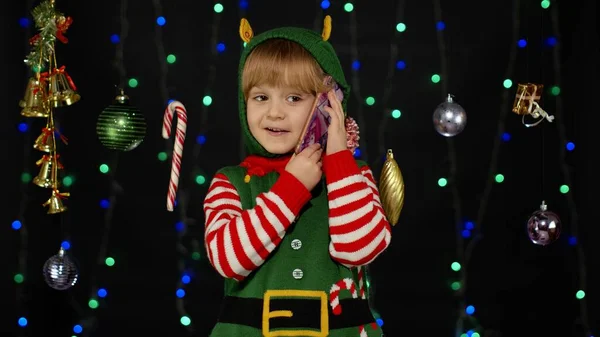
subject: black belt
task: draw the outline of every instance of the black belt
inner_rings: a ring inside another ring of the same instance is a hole
[[[269,319],[269,329],[292,328],[298,328],[321,329],[321,310],[322,302],[318,299],[296,298],[271,298],[269,302],[270,312],[282,310],[293,312],[292,317],[274,317]],[[264,300],[259,298],[246,298],[226,296],[222,302],[221,312],[218,322],[244,325],[260,329],[262,328]],[[327,304],[328,318],[330,330],[366,325],[375,322],[367,300],[350,298],[338,301],[342,311],[340,315],[334,315],[328,302]]]

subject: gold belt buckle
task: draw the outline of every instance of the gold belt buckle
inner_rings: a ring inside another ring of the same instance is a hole
[[[267,290],[264,295],[263,306],[263,318],[262,331],[264,337],[279,337],[283,336],[288,337],[298,336],[315,337],[325,337],[329,336],[328,306],[327,294],[323,291],[297,290]],[[307,298],[315,298],[320,300],[321,313],[320,316],[320,331],[295,329],[293,330],[284,330],[270,331],[270,318],[287,317],[292,317],[294,313],[290,310],[280,310],[270,311],[270,302],[272,297],[279,298],[288,298],[292,297]]]

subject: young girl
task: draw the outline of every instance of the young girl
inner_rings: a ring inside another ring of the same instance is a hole
[[[349,88],[334,49],[328,41],[332,19],[326,17],[322,34],[295,27],[278,28],[255,36],[247,20],[241,19],[240,36],[247,44],[241,57],[239,105],[241,127],[249,156],[239,165],[226,167],[218,171],[212,181],[204,202],[205,220],[205,244],[211,264],[225,279],[225,294],[218,322],[211,332],[212,337],[309,336],[351,337],[382,336],[382,331],[375,323],[369,307],[362,266],[366,266],[390,245],[391,229],[383,211],[372,172],[364,163],[356,161],[347,146],[345,105],[324,84],[324,76],[332,76],[348,97]],[[326,148],[322,150],[317,143],[293,155],[317,93],[329,91],[331,121]]]

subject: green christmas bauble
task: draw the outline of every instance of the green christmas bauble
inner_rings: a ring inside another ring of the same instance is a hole
[[[100,142],[108,149],[120,151],[129,151],[134,149],[143,142],[146,132],[146,122],[145,118],[139,109],[129,105],[129,97],[122,93],[116,97],[115,102],[102,111],[98,118],[96,131]]]

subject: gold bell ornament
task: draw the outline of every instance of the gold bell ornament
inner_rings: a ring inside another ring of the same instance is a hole
[[[59,186],[58,176],[57,171],[63,168],[58,159],[59,155],[58,154],[54,155],[45,155],[39,160],[36,163],[36,165],[41,167],[38,175],[33,179],[33,183],[38,186],[44,188],[55,188]],[[56,156],[56,158],[53,157]]]
[[[54,127],[50,126],[50,122],[42,129],[42,133],[38,136],[33,145],[34,149],[44,152],[50,153],[55,151],[55,138],[52,134],[57,132]],[[66,145],[68,145],[66,136],[59,134],[58,135],[61,141]]]
[[[49,77],[50,86],[49,89],[49,100],[51,105],[56,108],[58,107],[69,106],[79,101],[81,97],[78,93],[75,85],[72,79],[66,71],[64,65],[59,68],[55,68]]]
[[[513,105],[512,112],[518,115],[522,115],[522,124],[528,127],[532,127],[538,125],[545,119],[551,122],[554,120],[554,116],[550,115],[542,109],[539,103],[544,86],[540,84],[526,83],[528,84],[518,84],[517,91]],[[530,116],[535,120],[531,123],[526,123],[526,116]]]
[[[387,218],[390,224],[393,226],[397,224],[404,202],[404,183],[401,171],[397,163],[394,158],[392,150],[388,148],[385,161],[381,172],[379,184],[379,190],[381,202]]]
[[[66,192],[59,192],[59,190],[54,188],[50,197],[43,205],[44,207],[48,207],[47,214],[55,214],[67,211],[67,207],[63,204],[62,200],[70,196],[70,193]]]
[[[22,109],[20,114],[25,117],[49,117],[48,107],[46,101],[46,91],[43,84],[42,80],[33,77],[29,79],[24,95],[24,99],[20,100],[19,105]]]

